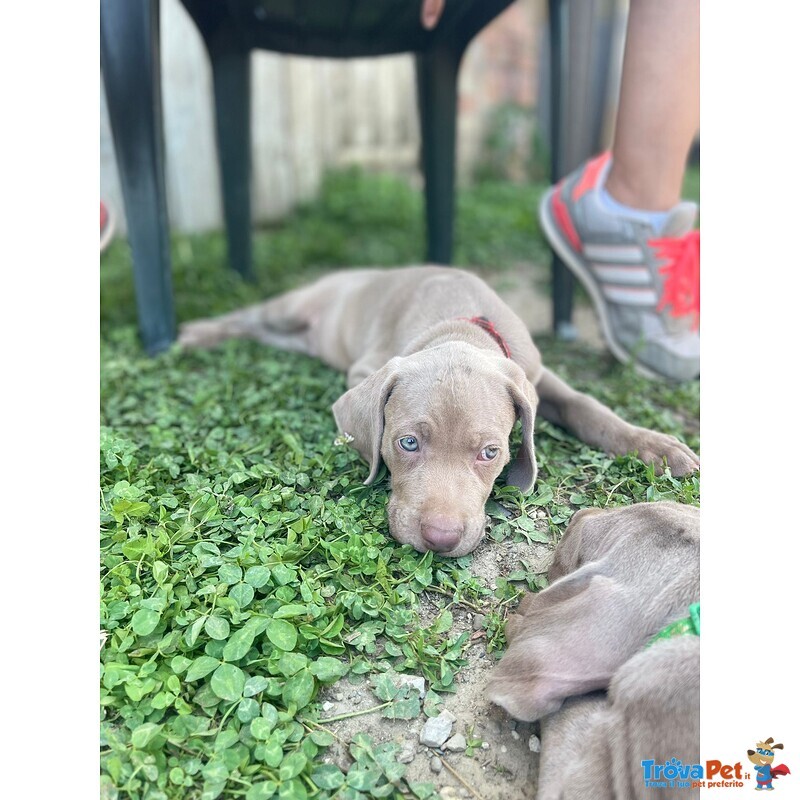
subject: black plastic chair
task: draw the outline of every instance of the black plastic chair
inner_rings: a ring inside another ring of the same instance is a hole
[[[216,112],[216,127],[230,265],[246,278],[252,278],[250,164],[250,51],[258,48],[293,54],[335,57],[373,56],[407,52],[415,52],[422,139],[422,157],[425,182],[428,261],[445,264],[451,262],[453,241],[457,77],[461,58],[471,39],[513,0],[462,0],[447,3],[436,29],[427,32],[420,23],[420,0],[182,0],[204,39],[212,65]],[[139,325],[145,350],[152,355],[168,347],[175,337],[169,242],[169,225],[165,190],[162,112],[160,89],[159,0],[101,0],[101,53],[103,77],[132,250]]]

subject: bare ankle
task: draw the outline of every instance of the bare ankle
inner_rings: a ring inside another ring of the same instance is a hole
[[[636,209],[659,212],[669,210],[680,201],[680,194],[658,176],[651,176],[641,171],[636,170],[630,171],[619,166],[615,160],[612,165],[605,183],[606,191],[618,202]]]

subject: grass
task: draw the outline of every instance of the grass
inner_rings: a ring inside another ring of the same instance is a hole
[[[387,479],[364,488],[364,466],[352,450],[332,444],[336,433],[329,407],[346,386],[343,377],[312,359],[233,341],[214,351],[144,357],[136,335],[129,257],[125,243],[115,242],[102,263],[101,604],[101,626],[109,635],[101,654],[101,788],[105,798],[293,798],[433,797],[433,784],[408,784],[395,757],[399,745],[375,743],[360,734],[349,743],[353,764],[346,773],[321,759],[334,737],[318,722],[317,691],[340,677],[368,681],[385,717],[407,719],[435,711],[437,697],[454,689],[454,676],[464,663],[465,636],[451,632],[453,604],[461,602],[488,614],[489,642],[501,649],[503,612],[523,589],[544,587],[544,577],[520,569],[492,589],[470,574],[470,556],[454,560],[418,553],[386,537]],[[396,179],[347,172],[329,176],[319,199],[277,227],[257,232],[254,242],[259,285],[250,287],[225,268],[222,235],[176,236],[172,246],[178,318],[217,313],[307,280],[334,265],[402,265],[422,258],[421,204],[418,194]],[[698,503],[698,478],[659,477],[633,458],[609,458],[542,422],[536,432],[540,472],[536,491],[530,497],[498,484],[487,509],[494,521],[490,537],[556,541],[576,508],[667,499]],[[540,340],[546,362],[578,388],[588,390],[634,423],[671,431],[698,449],[698,384],[664,387],[580,346]],[[523,260],[538,264],[542,276],[548,255],[532,213],[544,186],[483,183],[460,193],[457,262],[504,269]],[[412,694],[387,680],[388,669],[423,674],[434,689],[422,710]],[[420,625],[420,595],[430,589],[441,601],[433,624]],[[547,533],[528,524],[529,511],[547,512]]]

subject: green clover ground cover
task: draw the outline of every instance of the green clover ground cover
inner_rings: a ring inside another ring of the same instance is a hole
[[[342,678],[368,681],[383,716],[402,720],[436,713],[437,698],[454,688],[454,676],[463,664],[466,635],[451,633],[453,604],[464,603],[487,614],[488,649],[503,649],[503,617],[523,589],[546,586],[543,576],[528,572],[524,564],[492,590],[470,574],[471,557],[449,560],[400,546],[386,535],[387,476],[371,488],[361,485],[366,471],[355,451],[336,445],[330,405],[345,388],[344,378],[312,359],[233,341],[212,352],[171,352],[149,360],[142,353],[135,334],[129,255],[118,241],[102,259],[101,626],[109,635],[101,651],[101,784],[104,798],[297,798],[432,797],[433,784],[409,784],[395,756],[400,745],[375,743],[361,733],[348,743],[353,764],[345,771],[321,759],[334,737],[319,723],[318,688]],[[398,264],[421,260],[420,198],[400,181],[346,173],[329,177],[320,199],[276,229],[258,233],[255,244],[259,280],[270,293],[304,280],[333,265]],[[698,478],[659,477],[632,458],[611,459],[542,422],[536,435],[541,475],[535,492],[527,498],[499,483],[487,508],[493,521],[490,538],[556,542],[575,509],[665,498],[698,503]],[[697,449],[698,387],[654,384],[580,346],[539,342],[549,366],[634,421],[680,435]],[[504,264],[545,256],[532,211],[543,187],[488,184],[461,193],[459,263]],[[224,239],[217,235],[177,238],[172,245],[179,318],[215,313],[260,298],[268,291],[245,285],[223,267]],[[433,688],[421,710],[417,696],[389,680],[390,671],[422,674]],[[434,624],[420,625],[421,593],[441,600]],[[546,534],[532,525],[527,512],[542,509],[549,515]]]

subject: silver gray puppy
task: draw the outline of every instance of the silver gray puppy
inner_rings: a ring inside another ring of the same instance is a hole
[[[535,413],[573,432],[580,440],[616,456],[634,452],[660,470],[665,458],[673,475],[685,475],[700,466],[696,454],[674,437],[630,425],[594,399],[575,391],[545,368],[523,322],[482,280],[459,269],[426,266],[395,269],[346,270],[330,274],[313,284],[230,314],[182,325],[178,341],[185,347],[207,347],[236,336],[318,357],[331,366],[347,372],[349,390],[332,406],[340,431],[351,435],[353,445],[370,465],[366,484],[373,482],[383,460],[393,477],[388,519],[391,533],[400,542],[455,557],[472,552],[485,532],[484,506],[494,482],[511,457],[508,439],[517,417],[522,423],[522,444],[509,471],[508,482],[527,491],[533,486],[537,470],[533,438]]]
[[[699,508],[664,502],[605,510],[587,509],[575,514],[558,548],[549,575],[552,583],[545,591],[527,596],[507,625],[508,651],[490,677],[488,698],[516,718],[528,721],[541,720],[542,743],[537,800],[589,800],[667,797],[697,797],[699,789],[646,788],[641,761],[651,759],[660,765],[676,757],[683,765],[699,763],[700,637],[683,636],[647,643],[669,623],[687,616],[689,605],[699,600]]]

